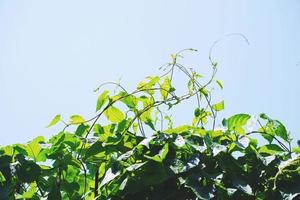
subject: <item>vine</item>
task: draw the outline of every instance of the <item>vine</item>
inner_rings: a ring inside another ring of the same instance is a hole
[[[195,52],[195,49],[186,49],[171,55],[171,61],[160,68],[165,72],[160,76],[150,76],[140,83],[134,91],[130,92],[120,83],[108,82],[100,85],[94,92],[102,91],[97,100],[95,115],[86,120],[81,115],[72,115],[67,123],[60,115],[56,115],[47,127],[51,127],[60,122],[64,125],[61,132],[47,140],[40,136],[25,144],[14,144],[0,147],[0,200],[21,199],[48,199],[52,200],[67,199],[73,200],[86,199],[111,200],[128,199],[168,200],[205,199],[291,199],[299,197],[300,189],[299,147],[292,148],[290,135],[282,123],[262,113],[256,117],[241,113],[222,120],[220,124],[217,120],[218,113],[224,109],[224,100],[214,103],[213,92],[216,86],[221,90],[223,86],[222,82],[216,79],[218,64],[212,59],[210,50],[211,75],[207,78],[182,64],[183,55],[187,52]],[[196,105],[188,104],[195,107],[191,123],[174,127],[169,111],[183,102],[195,98]],[[176,69],[187,78],[186,91],[180,94],[174,86]],[[111,84],[117,87],[113,94],[103,88]],[[266,142],[258,144],[259,136]]]

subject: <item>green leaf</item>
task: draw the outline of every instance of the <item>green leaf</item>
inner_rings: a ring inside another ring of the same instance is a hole
[[[139,163],[133,164],[126,168],[127,171],[134,171],[138,169],[147,163],[148,162],[141,162],[143,163]]]
[[[56,124],[60,121],[61,117],[61,115],[56,115],[52,120],[47,126],[47,128],[48,128]]]
[[[216,111],[220,111],[224,109],[224,100],[222,100],[222,101],[216,104],[212,105],[212,109]]]
[[[171,88],[171,81],[169,77],[167,76],[166,76],[162,84],[161,85],[160,93],[161,93],[163,101],[164,100],[166,100],[168,96],[168,94]]]
[[[267,145],[261,146],[258,151],[259,153],[263,153],[271,155],[277,154],[285,151],[282,148],[275,144],[269,144]]]
[[[7,181],[6,180],[4,176],[0,170],[0,183],[3,182]]]
[[[170,129],[165,130],[164,133],[171,134],[176,133],[174,134],[179,134],[190,131],[191,130],[191,126],[187,125],[183,125]]]
[[[159,153],[161,160],[163,161],[166,157],[169,151],[169,145],[170,144],[166,143],[163,148]]]
[[[292,152],[294,152],[300,154],[300,147],[294,147],[293,149],[292,147]]]
[[[272,135],[276,134],[275,135],[280,137],[281,138],[286,141],[289,141],[289,135],[285,127],[280,121],[272,119],[265,114],[261,112],[260,117],[261,118],[268,121],[268,124],[267,122],[266,126],[269,130],[268,129],[269,134],[271,132]],[[272,133],[273,131],[274,133]]]
[[[87,131],[89,127],[89,125],[81,124],[77,127],[77,128],[75,132],[75,135],[81,136],[85,134]]]
[[[36,183],[32,183],[31,182],[30,187],[26,192],[22,194],[21,198],[27,199],[31,199],[34,195],[35,193],[36,195],[36,191],[37,187]]]
[[[145,158],[152,160],[156,162],[160,162],[159,163],[163,162],[163,161],[166,157],[169,151],[169,145],[170,144],[166,143],[161,150],[160,150],[158,155],[152,156],[144,155]]]
[[[219,86],[222,90],[223,88],[223,84],[220,80],[216,80],[216,82]]]
[[[96,108],[96,112],[101,109],[101,108],[108,100],[108,96],[109,92],[110,91],[106,90],[104,91],[103,91],[101,95],[99,95],[97,102]]]
[[[109,108],[105,110],[104,114],[107,118],[110,121],[114,123],[118,123],[122,121],[125,117],[123,113],[120,110],[113,106],[110,106]]]
[[[237,128],[239,128],[246,124],[248,120],[251,116],[247,114],[237,114],[233,116],[229,118],[228,117],[227,124],[229,130],[233,130]]]
[[[86,159],[97,154],[105,151],[104,147],[103,147],[101,142],[97,141],[95,143],[90,146],[87,150],[85,154],[85,159]]]
[[[78,115],[72,115],[70,118],[70,123],[74,124],[78,124],[86,122],[85,121],[85,120],[82,116]]]
[[[136,97],[132,95],[126,97],[122,99],[121,98],[121,102],[123,102],[127,107],[131,109],[135,109],[137,106],[138,101]]]
[[[46,155],[41,153],[42,147],[41,149],[40,143],[43,143],[44,141],[44,137],[40,136],[38,136],[29,143],[27,144],[26,148],[27,154],[28,152],[28,157],[33,159],[34,161],[39,162],[44,161],[46,159]]]
[[[275,130],[275,134],[283,139],[283,140],[288,141],[289,139],[289,137],[287,131],[285,127],[282,123],[277,120],[274,120],[272,123]]]
[[[194,115],[195,117],[199,117],[201,113],[201,112],[200,108],[196,108],[194,111]]]
[[[159,76],[150,76],[146,77],[146,79],[148,81],[143,81],[139,83],[137,89],[142,90],[146,90],[144,91],[150,94],[154,94],[154,91],[152,90],[148,90],[150,89],[156,84],[159,82],[160,78]]]
[[[104,186],[106,184],[114,179],[118,176],[120,175],[120,171],[116,171],[115,173],[112,169],[113,168],[109,168],[106,172],[102,181],[101,182],[100,187]]]

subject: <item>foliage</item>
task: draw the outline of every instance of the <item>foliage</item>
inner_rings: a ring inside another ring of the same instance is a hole
[[[56,115],[47,127],[51,127],[61,121],[65,126],[61,132],[47,140],[40,136],[25,144],[14,144],[0,148],[0,200],[25,199],[48,199],[52,200],[67,199],[131,200],[138,199],[157,200],[216,199],[292,199],[300,196],[300,147],[291,148],[291,137],[282,123],[262,113],[257,117],[241,113],[223,120],[221,126],[216,126],[217,113],[224,109],[224,100],[213,103],[212,94],[216,86],[223,90],[223,83],[215,78],[218,64],[211,60],[212,75],[207,79],[193,70],[185,67],[177,61],[184,52],[196,50],[187,49],[171,56],[172,60],[161,68],[166,72],[161,76],[150,76],[140,83],[135,91],[129,92],[118,83],[109,83],[118,86],[116,91],[112,96],[107,89],[99,95],[96,106],[96,115],[88,120],[79,115],[71,115],[69,122],[63,122],[61,115]],[[192,98],[197,100],[191,123],[175,126],[167,112],[180,103]],[[174,73],[177,68],[188,78],[186,93],[179,95],[173,85]],[[262,136],[264,143],[260,144],[258,138]],[[154,131],[152,135],[146,135],[150,130]],[[103,84],[96,91],[102,90]]]

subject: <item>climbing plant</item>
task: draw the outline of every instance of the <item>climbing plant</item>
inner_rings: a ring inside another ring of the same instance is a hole
[[[262,113],[257,116],[240,113],[219,121],[216,115],[224,109],[224,101],[214,101],[213,92],[223,88],[223,83],[215,78],[218,66],[210,57],[211,76],[205,77],[180,63],[184,54],[195,49],[187,49],[171,55],[171,61],[160,68],[164,73],[160,76],[150,76],[140,83],[134,91],[129,91],[119,83],[110,82],[103,84],[95,90],[99,95],[96,105],[96,114],[89,119],[74,114],[67,120],[57,114],[48,125],[49,128],[61,122],[64,127],[60,132],[49,139],[39,136],[26,144],[14,144],[0,147],[0,200],[25,199],[46,199],[55,200],[66,199],[75,200],[79,199],[118,200],[159,200],[222,199],[300,199],[300,147],[291,147],[291,139],[289,133],[281,122]],[[183,102],[195,99],[195,105],[187,104],[194,109],[190,123],[174,126],[169,111]],[[187,78],[187,82],[181,86],[182,94],[174,86],[174,79],[181,74]],[[109,84],[117,86],[114,92],[104,89]]]

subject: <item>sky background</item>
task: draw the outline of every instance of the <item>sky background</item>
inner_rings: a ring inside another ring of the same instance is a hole
[[[291,133],[293,138],[300,139],[300,86],[300,1],[294,0],[263,1],[259,0],[238,1],[162,0],[143,1],[139,0],[81,1],[68,0],[34,1],[18,1],[2,0],[0,6],[0,145],[27,141],[38,135],[50,136],[60,130],[61,126],[48,129],[44,128],[56,114],[62,114],[64,119],[73,114],[79,114],[88,118],[94,115],[97,96],[92,90],[105,81],[118,81],[121,77],[121,83],[131,89],[147,75],[161,74],[157,68],[170,60],[169,55],[185,48],[194,48],[200,50],[196,53],[187,54],[182,62],[190,65],[200,73],[207,73],[209,64],[208,53],[214,41],[223,38],[214,48],[213,57],[219,64],[218,78],[224,82],[224,90],[219,92],[216,101],[222,98],[225,100],[225,110],[220,117],[241,113],[258,114],[263,111],[270,116],[283,122]],[[189,104],[178,110],[179,115],[173,117],[177,124],[189,122],[194,107]],[[223,37],[232,33],[242,33],[249,39],[249,45],[239,36]],[[175,75],[178,86],[183,82],[180,75]]]

